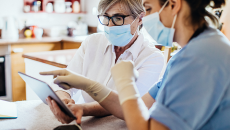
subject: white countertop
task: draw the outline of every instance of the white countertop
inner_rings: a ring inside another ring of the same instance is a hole
[[[84,36],[69,37],[65,36],[67,37],[43,37],[42,39],[30,38],[23,38],[15,41],[11,40],[4,39],[0,39],[0,45],[11,44],[26,43],[31,43],[46,42],[62,42],[60,41],[69,42],[83,42],[86,38],[88,35]]]

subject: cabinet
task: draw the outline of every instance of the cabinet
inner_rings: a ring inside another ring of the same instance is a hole
[[[33,52],[38,52],[56,50],[61,50],[62,48],[61,42],[50,42],[46,43],[42,42],[44,43],[35,43],[17,44],[12,44],[11,47],[11,65],[12,83],[12,97],[13,101],[17,101],[26,100],[26,92],[25,83],[18,74],[18,71],[25,72],[25,64],[24,59],[21,54]]]
[[[62,48],[65,49],[77,49],[81,46],[81,42],[71,42],[63,41]]]

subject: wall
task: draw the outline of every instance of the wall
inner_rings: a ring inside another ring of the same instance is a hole
[[[97,11],[98,3],[99,5],[100,0],[85,0],[86,6],[87,15],[86,16],[86,20],[89,26],[97,27],[98,23],[97,12],[94,11]]]
[[[97,26],[97,16],[92,14],[93,7],[97,7],[98,4],[100,0],[81,0],[85,2],[85,10],[87,13],[86,15],[82,14],[58,14],[38,13],[24,13],[23,10],[23,0],[0,0],[0,30],[2,27],[2,17],[7,16],[13,16],[20,20],[20,25],[23,26],[25,19],[29,25],[36,25],[40,27],[47,28],[54,26],[65,26],[67,25],[69,21],[77,21],[78,17],[81,16],[89,25],[90,26]]]

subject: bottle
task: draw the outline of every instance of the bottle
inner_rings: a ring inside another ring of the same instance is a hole
[[[55,0],[54,5],[54,9],[56,13],[64,13],[65,11],[65,0]]]
[[[38,6],[38,4],[36,0],[32,2],[32,11],[37,12],[39,11]]]
[[[52,13],[53,11],[53,4],[52,3],[48,3],[46,6],[46,12],[48,13]]]
[[[75,1],[73,5],[73,12],[75,13],[79,13],[80,11],[80,5],[78,1]]]
[[[71,13],[72,12],[72,8],[71,7],[72,3],[70,2],[65,2],[66,8],[66,13]]]

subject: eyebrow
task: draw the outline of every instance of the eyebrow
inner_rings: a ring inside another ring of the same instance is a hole
[[[144,2],[143,5],[145,8],[146,4],[149,4],[149,2]]]

